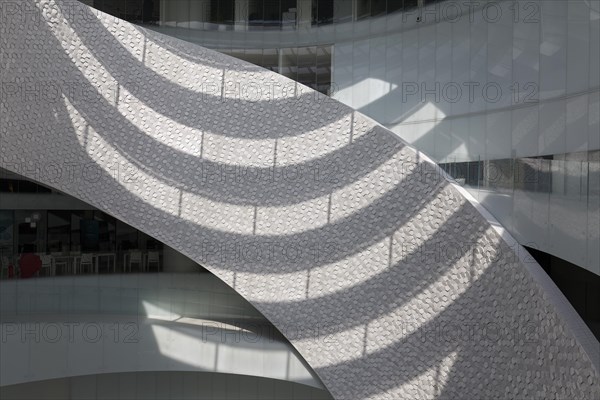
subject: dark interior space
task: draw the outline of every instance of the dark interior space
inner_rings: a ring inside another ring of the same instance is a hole
[[[600,276],[599,276],[576,265],[547,253],[529,247],[525,247],[558,287],[569,301],[597,338],[600,340]]]

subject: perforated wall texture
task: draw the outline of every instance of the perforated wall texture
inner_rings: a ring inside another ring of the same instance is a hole
[[[316,372],[335,399],[498,398],[545,398],[592,399],[600,397],[599,375],[591,359],[528,268],[529,259],[520,246],[506,242],[480,212],[446,178],[437,167],[384,128],[346,106],[276,74],[204,48],[140,28],[74,2],[58,0],[1,1],[0,52],[2,95],[0,130],[1,166],[77,197],[151,235],[200,263],[244,296],[285,335]]]

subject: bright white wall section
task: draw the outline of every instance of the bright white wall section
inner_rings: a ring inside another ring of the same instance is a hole
[[[496,1],[475,3],[448,1],[425,7],[422,12],[422,22],[415,23],[418,12],[381,17],[377,19],[387,30],[368,38],[357,37],[355,41],[335,41],[332,78],[339,90],[333,97],[373,118],[395,132],[402,138],[441,163],[533,157],[541,155],[559,155],[553,162],[533,164],[540,174],[547,174],[554,185],[550,191],[539,192],[509,187],[470,188],[474,195],[522,244],[535,247],[600,275],[600,250],[597,245],[600,233],[600,162],[597,152],[588,156],[585,152],[600,150],[600,3],[596,0],[535,0],[531,1]],[[512,165],[505,163],[500,174],[513,175]],[[571,158],[562,154],[584,152]],[[515,181],[526,179],[533,179],[514,176]],[[355,33],[361,29],[356,23]],[[492,179],[491,186],[499,184]]]
[[[349,107],[311,91],[276,74],[188,43],[145,30],[101,13],[66,15],[64,0],[28,0],[22,3],[43,10],[39,19],[30,12],[12,13],[0,23],[2,81],[13,84],[2,100],[3,117],[0,121],[1,166],[77,197],[143,231],[206,267],[248,300],[286,336],[337,399],[558,397],[569,398],[598,398],[600,376],[594,365],[595,349],[584,348],[525,265],[518,245],[503,240],[485,218],[441,175],[438,169],[395,135]],[[252,84],[257,87],[294,86],[293,93],[268,91],[250,99],[231,87]],[[48,179],[46,164],[75,165],[76,179]],[[62,89],[67,82],[77,90],[60,90],[60,97],[49,99],[43,90],[35,97],[18,89],[55,84]],[[320,142],[318,157],[310,150]]]
[[[270,378],[322,388],[318,379],[313,377],[291,346],[283,341],[277,333],[265,323],[264,319],[236,293],[211,274],[160,273],[78,277],[74,276],[5,281],[0,282],[0,329],[1,335],[0,386],[86,375],[133,372],[188,371],[202,371]]]
[[[425,7],[422,12],[422,23],[415,23],[417,11],[378,18],[378,22],[388,29],[368,39],[357,38],[353,41],[335,40],[333,79],[339,91],[334,97],[368,115],[400,135],[404,139],[440,162],[523,157],[595,150],[600,148],[599,102],[600,68],[600,8],[596,0],[536,0],[532,1],[501,1],[468,3],[448,1]],[[422,113],[421,108],[432,106],[432,112]]]

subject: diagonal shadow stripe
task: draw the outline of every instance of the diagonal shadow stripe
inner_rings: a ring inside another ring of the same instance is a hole
[[[97,18],[80,18],[65,10],[66,21],[76,31],[79,38],[110,74],[137,98],[157,112],[183,125],[209,132],[216,126],[223,115],[237,115],[237,119],[228,120],[228,131],[218,131],[214,133],[236,137],[245,137],[250,133],[257,138],[277,138],[302,134],[339,120],[341,116],[350,112],[350,108],[323,96],[318,96],[322,101],[327,103],[327,107],[315,107],[315,93],[307,89],[306,93],[283,99],[271,99],[254,102],[239,101],[223,103],[220,95],[196,92],[173,82],[146,67],[143,62],[134,57]],[[223,67],[225,71],[253,71],[258,74],[277,76],[273,81],[285,81],[294,87],[298,86],[294,81],[264,69],[214,51],[168,37],[154,31],[144,30],[144,36],[159,36],[162,42],[173,42],[204,59],[204,66]],[[268,124],[256,120],[255,107],[265,104],[262,117]],[[186,107],[173,107],[169,98],[186,99]],[[210,78],[209,83],[221,86],[223,80],[227,83],[227,76]],[[290,119],[290,112],[293,108],[296,115],[308,114],[311,117],[299,120]],[[132,75],[139,82],[153,83],[140,85],[132,81]],[[254,107],[248,107],[248,103],[252,103]]]
[[[65,94],[94,130],[131,162],[145,172],[185,192],[197,194],[209,199],[225,203],[258,206],[277,206],[295,204],[329,194],[354,182],[376,169],[405,146],[381,127],[375,127],[349,144],[319,158],[287,166],[267,168],[247,167],[238,167],[206,160],[175,149],[150,137],[125,118],[115,107],[99,96],[92,102],[81,101],[68,90]],[[71,68],[66,72],[70,82],[88,93],[98,92],[73,64],[50,33],[45,39],[45,45],[61,52],[62,62]],[[363,156],[371,152],[378,154],[377,158]]]

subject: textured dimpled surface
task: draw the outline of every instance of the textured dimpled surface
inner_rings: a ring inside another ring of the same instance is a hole
[[[521,248],[505,243],[485,220],[427,161],[383,128],[345,106],[274,73],[197,46],[142,29],[77,3],[58,0],[23,0],[16,12],[3,13],[0,28],[2,97],[0,126],[1,166],[73,195],[153,236],[205,266],[256,306],[296,347],[336,399],[497,398],[599,398],[599,374],[515,253]]]

